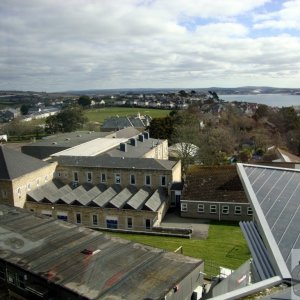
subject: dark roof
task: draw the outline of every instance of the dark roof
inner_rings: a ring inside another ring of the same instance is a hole
[[[52,203],[72,205],[79,205],[87,206],[91,205],[101,207],[112,207],[120,209],[123,208],[141,210],[150,210],[156,212],[160,208],[163,203],[167,202],[167,196],[165,188],[160,188],[157,190],[153,190],[148,187],[144,187],[139,190],[135,187],[130,186],[122,189],[121,185],[114,185],[110,187],[104,187],[103,185],[93,186],[90,184],[81,185],[72,188],[72,185],[64,185],[56,179],[34,190],[28,192],[27,201],[34,201],[40,203]]]
[[[115,116],[117,117],[111,117],[105,120],[102,126],[100,127],[103,129],[110,129],[108,128],[115,129],[120,129],[130,127],[140,128],[144,128],[148,126],[148,124],[151,120],[151,117],[147,116],[142,117],[132,116],[123,116],[119,117]]]
[[[2,145],[0,145],[0,180],[11,180],[17,178],[21,176],[45,167],[49,164],[40,160],[24,154],[18,151],[13,150]]]
[[[93,168],[94,167],[98,168],[100,167],[104,168],[127,169],[138,169],[147,170],[145,169],[154,170],[171,170],[175,166],[177,162],[173,161],[153,159],[154,158],[135,158],[111,157],[108,155],[98,155],[100,156],[88,157],[66,156],[61,156],[54,158],[59,164],[61,166],[76,166]]]
[[[283,278],[290,278],[290,273],[292,270],[292,249],[300,249],[300,224],[299,220],[300,216],[300,171],[292,169],[276,168],[261,166],[242,164],[238,164],[239,173],[247,190],[247,194],[254,208],[254,213],[256,221],[260,224],[260,232],[268,249],[273,257],[273,262],[278,266],[278,270]]]
[[[5,233],[2,237],[2,250],[0,254],[0,258],[29,273],[44,279],[47,283],[52,283],[76,294],[85,299],[128,299],[132,300],[149,299],[161,299],[181,281],[202,264],[200,260],[174,253],[128,241],[86,228],[32,213],[21,209],[0,205],[0,230]],[[51,288],[51,284],[47,286]]]
[[[223,166],[194,166],[189,169],[185,182],[183,192],[181,199],[186,200],[204,201],[213,202],[220,202],[247,203],[248,201],[246,196],[235,166],[229,165],[225,165]]]

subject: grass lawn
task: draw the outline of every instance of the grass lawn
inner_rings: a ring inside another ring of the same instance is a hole
[[[137,115],[137,113],[141,113],[139,114],[144,115],[146,114],[151,116],[152,118],[163,117],[167,116],[170,112],[170,110],[157,109],[145,108],[140,108],[120,107],[104,107],[106,108],[102,108],[87,110],[85,114],[89,120],[90,121],[94,122],[98,122],[102,124],[105,119],[111,117],[118,115],[121,116]]]
[[[243,263],[251,256],[245,240],[238,225],[237,224],[211,223],[209,230],[209,237],[205,240],[189,239],[169,237],[163,237],[143,235],[113,233],[114,236],[117,236],[137,242],[164,249],[170,251],[175,251],[178,247],[183,246],[183,254],[185,255],[203,259],[205,262],[205,272],[210,275],[213,274],[217,274],[218,270],[210,267],[213,263],[214,266],[220,266],[235,269]]]

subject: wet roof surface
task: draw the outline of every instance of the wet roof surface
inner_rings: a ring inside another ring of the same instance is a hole
[[[5,260],[46,279],[90,299],[130,299],[134,300],[147,298],[154,299],[159,299],[164,295],[182,279],[203,262],[199,260],[172,253],[167,253],[162,250],[120,239],[102,233],[50,218],[33,214],[28,211],[7,206],[0,204],[0,258]],[[83,254],[84,249],[90,250],[92,254]]]

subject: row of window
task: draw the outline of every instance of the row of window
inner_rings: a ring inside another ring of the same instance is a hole
[[[106,227],[108,228],[117,229],[118,227],[118,218],[114,217],[106,217]],[[97,226],[100,224],[99,221],[99,215],[97,214],[91,214],[91,226]],[[126,220],[126,228],[128,229],[132,229],[133,227],[133,217],[127,217]],[[82,213],[78,212],[76,213],[75,214],[75,223],[78,224],[82,224]],[[66,213],[57,213],[57,218],[64,221],[68,221],[68,214]],[[151,223],[152,223],[151,219],[146,218],[144,221],[144,228],[147,229],[151,229]],[[51,217],[53,212],[44,210],[43,209],[42,214]]]
[[[152,175],[146,174],[148,175],[144,175],[144,185],[149,186],[153,185],[152,184]],[[120,184],[122,183],[121,174],[119,173],[114,173],[114,183],[116,184]],[[137,177],[135,174],[130,174],[129,179],[129,184],[132,185],[136,185]],[[160,175],[160,186],[166,186],[167,184],[167,176],[165,175]],[[93,181],[93,173],[91,172],[86,172],[86,182],[92,183]],[[100,173],[100,183],[107,183],[107,173]],[[79,172],[75,171],[73,173],[73,182],[79,182]],[[59,178],[63,175],[59,171],[57,174]]]
[[[26,188],[27,192],[28,190],[29,192],[34,184],[32,181],[31,183],[27,183]],[[39,178],[37,178],[35,183],[37,188],[38,186],[39,188],[40,182],[41,184],[41,179]],[[20,186],[17,190],[17,193],[19,196],[20,197],[22,193],[22,190]],[[44,178],[44,182],[47,182],[49,178],[47,174]]]
[[[225,215],[230,213],[230,206],[228,205],[222,205],[221,208],[221,213]],[[217,205],[213,204],[209,205],[209,213],[212,214],[216,214],[217,212]],[[241,215],[242,211],[242,207],[237,205],[235,206],[234,207],[234,214],[237,215]],[[205,213],[205,205],[203,204],[198,204],[197,208],[197,212],[200,213]],[[181,203],[181,211],[183,212],[187,212],[188,210],[188,203]],[[247,215],[252,216],[253,214],[252,208],[248,206],[247,211]]]

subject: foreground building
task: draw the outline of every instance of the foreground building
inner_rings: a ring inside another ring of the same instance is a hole
[[[132,300],[149,299],[167,299],[182,300],[197,296],[195,291],[201,287],[203,282],[203,262],[200,260],[169,252],[113,237],[102,233],[19,209],[0,204],[0,244],[2,250],[0,254],[0,281],[9,291],[12,296],[22,297],[26,299],[84,299],[128,299]]]
[[[239,222],[252,255],[250,267],[246,268],[243,266],[218,285],[213,291],[213,295],[215,300],[237,299],[268,289],[269,296],[262,299],[299,299],[299,281],[300,241],[299,235],[300,229],[300,224],[299,220],[300,214],[300,170],[258,165],[238,164],[237,167],[238,173],[244,187],[249,202],[253,209],[254,221]],[[245,280],[250,276],[250,281]],[[274,295],[269,294],[274,290]],[[239,285],[244,287],[238,289]]]

